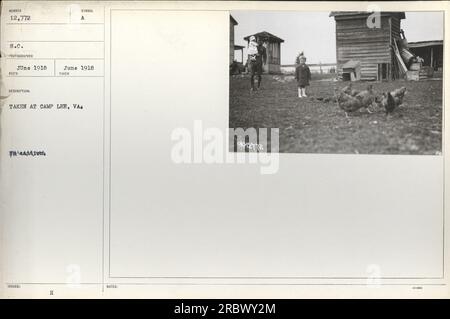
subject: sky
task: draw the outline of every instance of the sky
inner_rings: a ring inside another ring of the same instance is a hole
[[[235,27],[235,44],[247,46],[247,42],[242,39],[246,36],[262,31],[267,31],[285,40],[281,45],[281,64],[293,64],[298,53],[303,50],[307,59],[307,63],[313,64],[321,62],[324,63],[336,63],[335,28],[335,23],[334,18],[328,16],[330,12],[292,12],[282,11],[278,12],[274,11],[270,12],[266,11],[233,11],[231,13],[238,23]],[[401,20],[401,27],[405,32],[405,36],[409,42],[432,40],[443,40],[443,12],[405,12],[406,19]],[[244,63],[246,53],[244,48]]]

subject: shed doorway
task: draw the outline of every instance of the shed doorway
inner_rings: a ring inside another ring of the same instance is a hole
[[[378,65],[377,80],[379,81],[383,81],[391,79],[390,78],[390,64],[388,63],[381,63],[379,64]]]

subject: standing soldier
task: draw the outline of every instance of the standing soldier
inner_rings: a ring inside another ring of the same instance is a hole
[[[251,36],[248,48],[248,57],[247,62],[249,71],[251,75],[251,92],[255,91],[254,81],[255,73],[257,76],[257,89],[259,89],[261,84],[262,77],[261,76],[263,67],[266,63],[266,50],[262,43],[262,40],[260,39],[256,42],[255,36]]]

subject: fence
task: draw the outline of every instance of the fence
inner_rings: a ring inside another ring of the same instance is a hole
[[[336,69],[337,65],[336,63],[320,63],[320,62],[316,64],[307,64],[312,72],[321,74],[324,73],[329,73],[331,69],[334,69],[336,73]],[[289,64],[287,65],[281,65],[280,68],[282,73],[291,73],[295,72],[295,69],[296,65],[294,64]]]

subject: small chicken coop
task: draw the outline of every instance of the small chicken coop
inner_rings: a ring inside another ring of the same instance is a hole
[[[252,35],[255,36],[257,41],[262,40],[263,44],[266,49],[267,59],[267,63],[263,67],[263,73],[280,73],[281,59],[281,44],[284,40],[266,31],[263,31],[258,33],[246,36],[244,39],[248,43]]]
[[[401,40],[400,31],[401,20],[405,18],[405,12],[382,12],[374,18],[379,18],[379,26],[372,20],[373,14],[369,12],[351,11],[336,11],[329,14],[335,19],[336,41],[336,56],[338,77],[342,77],[343,73],[343,66],[350,61],[359,61],[360,65],[360,76],[362,80],[389,80],[398,77],[398,72],[395,66],[394,56],[392,48],[393,41]]]
[[[342,65],[342,79],[345,81],[359,81],[361,78],[361,65],[359,61],[349,60],[351,61],[349,61]]]

